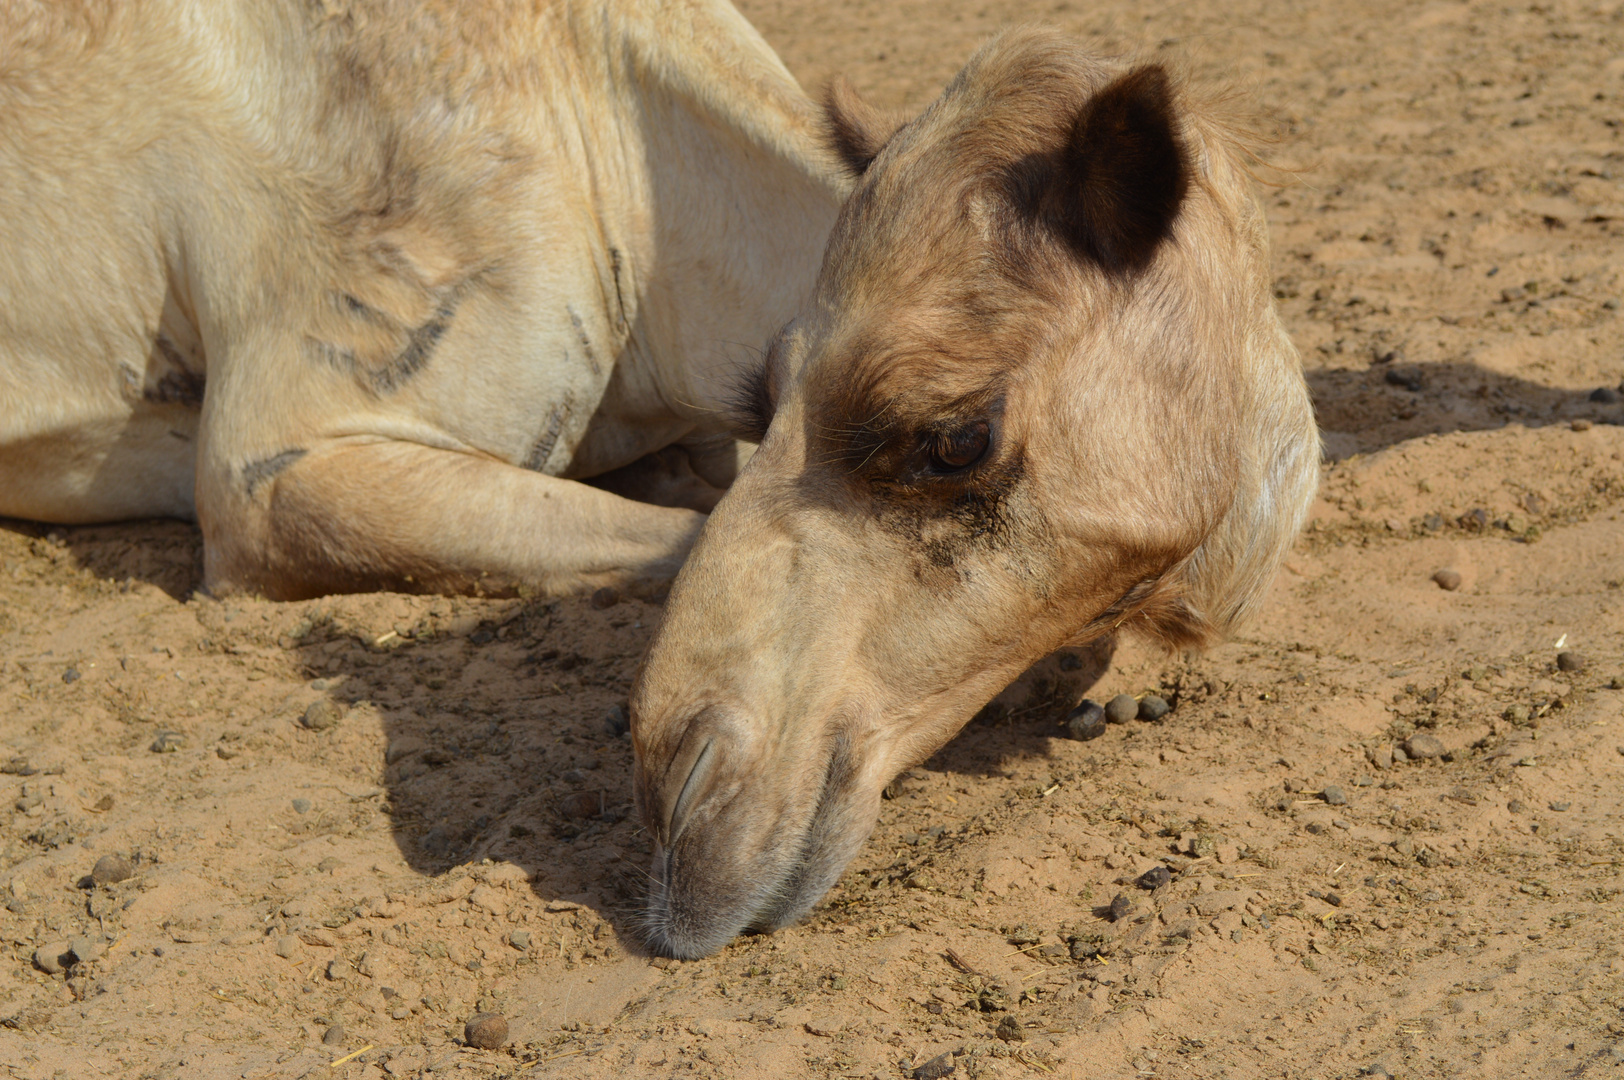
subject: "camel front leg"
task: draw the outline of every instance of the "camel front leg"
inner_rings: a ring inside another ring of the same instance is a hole
[[[653,593],[674,578],[706,519],[702,513],[638,503],[580,483],[527,471],[492,458],[398,441],[343,440],[308,449],[295,449],[237,468],[205,466],[199,493],[199,518],[205,538],[205,580],[212,591],[254,591],[273,599],[299,599],[335,593],[379,590],[464,592],[500,591],[526,585],[557,595],[611,585],[635,594]]]

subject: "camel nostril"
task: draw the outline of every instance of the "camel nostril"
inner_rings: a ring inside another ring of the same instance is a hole
[[[707,740],[700,750],[688,775],[671,807],[665,823],[666,846],[675,845],[689,814],[702,795],[706,786],[705,781],[710,771],[713,760],[714,740]]]

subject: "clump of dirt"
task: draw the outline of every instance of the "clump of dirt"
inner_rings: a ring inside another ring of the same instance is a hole
[[[843,70],[881,105],[921,106],[1003,20],[1038,19],[1247,88],[1282,132],[1275,154],[1300,170],[1266,196],[1276,243],[1276,294],[1304,356],[1331,458],[1311,523],[1254,626],[1208,656],[1168,658],[1126,641],[1047,659],[937,755],[893,784],[874,835],[811,920],[691,965],[648,960],[631,937],[649,848],[632,813],[623,703],[657,606],[371,595],[292,604],[200,596],[197,531],[173,522],[62,530],[9,522],[0,540],[0,1057],[17,1077],[762,1076],[1605,1075],[1624,1058],[1624,797],[1623,414],[1614,388],[1624,376],[1616,234],[1624,217],[1620,25],[1610,13],[1578,6],[1182,4],[1145,14],[1138,5],[795,4],[753,0],[744,8],[809,86]],[[1061,721],[1083,695],[1104,703],[1120,693],[1163,697],[1172,711],[1069,739]]]

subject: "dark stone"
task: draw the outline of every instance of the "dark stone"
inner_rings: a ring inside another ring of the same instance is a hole
[[[1155,722],[1160,720],[1171,711],[1171,705],[1163,698],[1154,694],[1148,694],[1139,702],[1138,713],[1138,719],[1148,722]]]
[[[1012,1014],[1008,1014],[1001,1019],[995,1030],[997,1037],[1006,1042],[1023,1042],[1027,1039],[1025,1033],[1017,1018]]]
[[[1110,905],[1109,914],[1111,921],[1116,922],[1126,918],[1131,915],[1135,908],[1134,902],[1125,894],[1119,893],[1113,899]]]
[[[592,608],[601,610],[610,608],[618,604],[621,598],[617,589],[611,586],[605,586],[592,593],[590,601]]]
[[[1555,812],[1565,812],[1570,809],[1571,803],[1566,801],[1553,801],[1549,803],[1549,809]]]
[[[62,676],[62,682],[69,684],[77,681],[82,677],[76,667],[69,667],[64,672]]]
[[[1424,384],[1419,371],[1415,369],[1403,367],[1392,367],[1387,369],[1384,375],[1384,382],[1390,385],[1401,387],[1411,392],[1418,392],[1422,389]]]
[[[1620,400],[1620,395],[1618,391],[1610,387],[1598,387],[1589,394],[1589,401],[1604,404],[1617,404]]]
[[[943,1053],[929,1060],[913,1069],[910,1074],[913,1080],[937,1080],[952,1075],[956,1070],[956,1065],[953,1060],[951,1053]]]
[[[1153,890],[1170,882],[1172,877],[1172,871],[1165,865],[1158,865],[1145,872],[1136,880],[1136,884],[1142,889]]]
[[[1346,793],[1339,785],[1327,785],[1322,789],[1321,796],[1325,803],[1335,806],[1347,805],[1348,801]]]
[[[1085,699],[1074,708],[1065,716],[1064,725],[1067,734],[1070,738],[1087,741],[1097,738],[1104,734],[1106,729],[1106,720],[1104,708],[1093,700]]]
[[[294,812],[301,815],[309,812],[312,807],[311,799],[302,798],[294,798],[291,802],[292,808]]]
[[[1586,663],[1584,657],[1580,654],[1571,650],[1565,650],[1557,654],[1556,661],[1558,669],[1564,672],[1578,673],[1585,671]]]
[[[629,732],[629,712],[624,704],[616,704],[609,707],[606,712],[604,721],[606,729],[612,736],[619,737]]]
[[[341,1024],[335,1023],[328,1027],[322,1037],[322,1044],[329,1046],[338,1046],[344,1043],[346,1034]]]

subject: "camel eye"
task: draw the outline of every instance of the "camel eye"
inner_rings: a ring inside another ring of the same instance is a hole
[[[928,436],[928,454],[931,467],[939,473],[949,473],[961,471],[975,464],[986,454],[990,441],[990,426],[986,420],[975,420],[950,430],[935,432]]]

